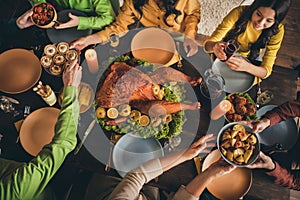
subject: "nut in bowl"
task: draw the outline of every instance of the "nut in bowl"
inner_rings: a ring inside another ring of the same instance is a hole
[[[225,114],[225,117],[226,121],[230,122],[234,122],[252,120],[258,119],[257,114],[256,116],[257,109],[255,103],[248,93],[231,93],[225,97],[227,101],[228,99],[232,105],[230,110]]]
[[[218,135],[217,142],[217,146],[221,155],[225,161],[235,166],[240,167],[244,167],[251,164],[256,161],[258,157],[260,149],[259,140],[256,134],[252,133],[250,128],[244,124],[240,122],[233,122],[224,126],[220,131]]]
[[[31,14],[31,19],[33,23],[37,26],[41,28],[50,28],[54,26],[57,21],[57,13],[55,9],[51,4],[47,3],[38,3],[32,8],[33,12],[32,16]]]

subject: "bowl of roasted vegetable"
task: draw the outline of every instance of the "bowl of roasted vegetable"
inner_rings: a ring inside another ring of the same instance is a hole
[[[228,95],[224,98],[230,101],[232,105],[230,110],[225,114],[225,119],[229,122],[236,122],[241,121],[254,120],[258,119],[257,114],[257,110],[255,102],[253,100],[248,93],[232,93]]]
[[[31,19],[33,23],[37,26],[41,28],[50,28],[54,26],[56,22],[57,18],[57,13],[55,9],[51,4],[47,3],[38,3],[32,8],[33,14],[31,15]]]
[[[229,163],[235,166],[240,167],[244,167],[251,164],[255,162],[258,156],[260,149],[259,140],[256,134],[252,133],[250,127],[240,122],[233,122],[224,126],[220,131],[218,135],[217,142],[217,146],[222,157]]]

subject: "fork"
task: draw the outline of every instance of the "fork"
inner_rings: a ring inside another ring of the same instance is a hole
[[[26,118],[30,113],[30,106],[25,106],[24,111],[23,117]]]

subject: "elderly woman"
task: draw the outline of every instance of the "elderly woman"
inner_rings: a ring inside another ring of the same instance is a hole
[[[290,6],[290,0],[255,0],[251,6],[241,6],[234,9],[224,18],[222,22],[208,39],[204,43],[204,47],[207,52],[212,53],[220,60],[226,60],[227,58],[224,49],[227,41],[231,39],[238,41],[240,47],[237,53],[241,54],[243,56],[248,58],[250,62],[241,57],[235,56],[230,57],[226,62],[229,68],[236,71],[242,71],[247,72],[259,78],[267,78],[271,74],[273,65],[275,61],[277,53],[281,45],[284,34],[284,27],[281,23],[285,16]],[[264,48],[265,52],[262,58],[262,62],[257,65],[253,64],[260,54]]]
[[[136,23],[137,23],[145,27],[158,27],[174,31],[183,33],[185,34],[184,47],[189,56],[194,55],[198,50],[197,44],[194,41],[197,31],[197,25],[200,20],[200,5],[198,0],[176,0],[178,1],[170,0],[125,0],[114,23],[105,28],[104,30],[92,35],[85,37],[79,39],[72,44],[79,50],[81,50],[91,44],[104,43],[108,41],[110,33],[115,33],[120,34],[128,31],[128,27]]]

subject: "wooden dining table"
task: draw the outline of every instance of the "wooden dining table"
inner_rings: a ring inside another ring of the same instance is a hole
[[[21,103],[13,106],[17,112],[5,113],[0,109],[0,132],[3,136],[0,142],[1,153],[0,157],[21,162],[28,162],[33,157],[26,152],[18,140],[19,133],[15,125],[19,121],[24,119],[24,107],[29,105],[32,111],[48,106],[32,89],[18,94],[11,94],[0,91],[0,96],[3,95],[17,99]],[[91,173],[99,173],[112,176],[120,177],[118,173],[113,167],[109,172],[105,171],[105,167],[106,163],[109,158],[109,151],[110,145],[109,138],[110,132],[101,131],[101,127],[96,125],[95,130],[91,132],[80,151],[76,155],[72,152],[67,158],[64,164],[54,179],[62,180],[72,176],[66,176],[71,167],[75,171],[87,171]],[[218,120],[210,120],[209,114],[212,108],[218,104],[227,94],[223,93],[217,98],[212,100],[205,97],[200,93],[199,86],[195,86],[192,90],[197,98],[201,103],[201,108],[197,113],[195,118],[189,117],[189,125],[193,124],[192,128],[185,127],[180,135],[182,140],[179,146],[171,150],[164,148],[165,154],[167,154],[182,150],[188,147],[191,143],[207,133],[212,133],[216,136],[225,123],[225,119],[223,117]],[[112,49],[108,44],[89,47],[95,49],[98,55],[99,69],[98,73],[94,74],[89,73],[87,65],[82,52],[80,61],[83,68],[83,75],[82,80],[90,85],[96,91],[99,79],[106,69],[109,64],[108,60],[117,54],[122,55],[130,52],[130,42],[138,30],[128,32],[125,36],[121,38],[119,46]],[[244,197],[244,199],[273,199],[289,199],[289,190],[281,186],[275,185],[269,177],[265,173],[260,170],[253,170],[253,182],[249,192]],[[175,167],[158,177],[158,180],[149,183],[167,191],[176,191],[181,185],[185,185],[193,179],[197,174],[197,170],[194,161],[190,160]],[[171,67],[190,75],[199,74],[202,76],[205,70],[211,66],[211,61],[209,55],[204,52],[200,46],[197,54],[192,57],[187,57],[183,47],[182,41],[176,50],[181,52],[182,60],[182,67],[178,68],[177,63]],[[90,109],[80,115],[78,130],[78,140],[81,140],[85,131],[95,115],[93,105]],[[60,76],[55,76],[50,74],[43,69],[40,80],[50,85],[57,95],[63,86],[62,80]],[[57,102],[53,107],[61,108]],[[39,57],[43,54],[40,51],[36,53]],[[163,147],[166,140],[161,140]],[[250,92],[255,93],[255,87]],[[189,116],[193,116],[192,111]],[[96,146],[94,141],[98,141]]]

